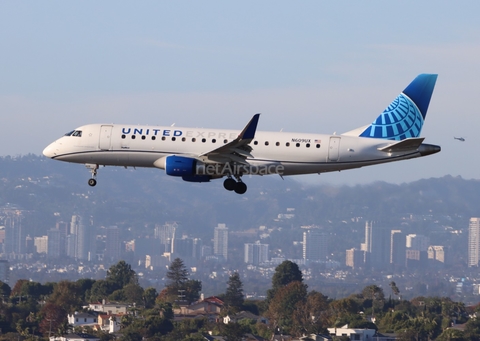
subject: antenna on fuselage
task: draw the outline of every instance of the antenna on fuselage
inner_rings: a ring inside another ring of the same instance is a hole
[[[171,127],[175,126],[175,124],[174,122],[171,126]]]

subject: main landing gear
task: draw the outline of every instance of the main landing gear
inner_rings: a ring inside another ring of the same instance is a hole
[[[244,194],[247,190],[247,186],[243,181],[242,183],[240,175],[235,177],[239,180],[237,181],[229,176],[224,182],[224,187],[225,189],[230,191],[234,191],[238,194]]]
[[[98,164],[85,164],[86,168],[90,169],[92,176],[88,181],[88,185],[92,187],[94,187],[97,183],[96,177],[98,168],[99,167]]]

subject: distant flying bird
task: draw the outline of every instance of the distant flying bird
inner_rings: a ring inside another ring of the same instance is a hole
[[[462,137],[454,137],[454,139],[464,142],[466,140]]]

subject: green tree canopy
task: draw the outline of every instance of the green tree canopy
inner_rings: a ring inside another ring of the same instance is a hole
[[[275,272],[272,278],[272,288],[267,291],[267,301],[269,302],[275,295],[278,289],[296,281],[299,282],[303,282],[303,276],[301,271],[296,263],[286,260],[276,267]]]
[[[106,280],[115,284],[116,289],[121,289],[128,284],[132,283],[134,284],[138,284],[138,279],[135,271],[131,267],[129,263],[128,265],[125,261],[121,260],[116,264],[111,266],[107,272]]]
[[[188,279],[189,273],[182,259],[178,258],[175,258],[170,265],[166,274],[168,280],[167,287],[180,288]]]
[[[236,272],[230,276],[227,283],[227,287],[225,295],[224,302],[228,309],[237,312],[241,310],[244,302],[243,285],[240,279],[240,275]]]
[[[48,297],[48,302],[60,306],[68,312],[70,313],[81,308],[82,303],[82,295],[79,286],[75,282],[65,281],[60,281],[55,287],[52,294]]]
[[[8,284],[1,281],[0,282],[0,294],[1,296],[6,297],[10,296],[11,292],[11,289],[9,285]]]

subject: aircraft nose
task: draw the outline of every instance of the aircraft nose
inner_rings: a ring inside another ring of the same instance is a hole
[[[57,149],[55,145],[55,143],[53,143],[49,145],[43,150],[43,155],[49,158],[52,158],[57,155],[56,153]]]

